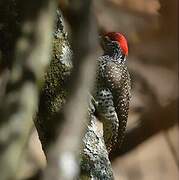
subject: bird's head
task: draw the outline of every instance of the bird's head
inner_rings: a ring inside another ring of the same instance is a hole
[[[108,53],[113,53],[114,50],[119,50],[120,52],[123,56],[127,56],[128,54],[128,46],[126,38],[121,33],[117,32],[108,32],[101,36],[101,44],[104,51]]]

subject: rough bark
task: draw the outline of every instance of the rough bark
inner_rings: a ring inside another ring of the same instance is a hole
[[[57,25],[57,29],[54,34],[53,47],[53,55],[50,66],[45,76],[45,84],[41,94],[38,116],[37,115],[36,125],[43,148],[47,156],[47,160],[49,160],[48,150],[55,141],[56,143],[58,132],[65,121],[61,118],[59,118],[59,114],[60,110],[63,110],[66,100],[70,92],[69,93],[68,85],[70,81],[70,76],[74,67],[72,64],[72,52],[69,45],[66,35],[64,31],[60,14],[58,12]],[[85,106],[88,111],[85,117],[86,121],[88,118],[89,122],[85,121],[79,122],[80,118],[71,128],[70,124],[70,131],[73,131],[74,129],[78,131],[80,126],[86,130],[83,139],[81,139],[81,135],[75,138],[68,134],[67,146],[64,146],[64,156],[61,156],[62,160],[60,168],[67,168],[70,173],[65,175],[66,169],[62,169],[63,171],[61,179],[71,177],[71,171],[78,170],[78,164],[70,164],[69,158],[73,157],[69,151],[68,146],[77,138],[83,142],[82,147],[74,154],[81,152],[80,157],[76,155],[77,160],[80,164],[81,173],[79,179],[113,179],[112,170],[110,162],[108,158],[108,154],[104,143],[102,135],[97,132],[96,118],[93,114],[95,110],[91,102],[89,108]],[[48,169],[47,174],[45,172],[44,178],[47,179],[51,177],[55,178],[59,177],[59,171],[58,166],[54,167],[50,163],[48,167],[53,169]],[[55,163],[58,159],[58,155],[62,155],[60,151],[52,151],[49,153],[53,153],[50,158],[55,154],[56,159],[55,159]],[[87,93],[87,105],[89,101],[90,103],[90,98]],[[60,141],[62,147],[64,142],[62,138]],[[73,109],[76,110],[76,105],[73,104]],[[78,117],[78,113],[74,115]],[[49,159],[53,161],[54,159]],[[68,167],[63,167],[66,165]],[[67,134],[69,131],[66,131]]]

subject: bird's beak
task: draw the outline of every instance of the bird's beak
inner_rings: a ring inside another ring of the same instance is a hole
[[[100,34],[99,38],[99,42],[103,41],[102,40],[102,36]]]
[[[103,44],[103,38],[100,34],[98,41],[99,39],[99,42],[102,46]]]

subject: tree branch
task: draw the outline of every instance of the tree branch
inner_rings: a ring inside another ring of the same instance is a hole
[[[87,124],[87,117],[89,97],[88,96],[92,88],[95,75],[95,62],[96,58],[97,36],[97,32],[95,23],[91,7],[91,1],[89,0],[81,1],[71,1],[68,6],[64,7],[63,11],[70,25],[72,32],[73,63],[74,67],[71,76],[69,90],[69,95],[66,103],[59,117],[63,123],[58,137],[55,143],[51,148],[47,156],[48,160],[48,165],[44,175],[45,180],[49,179],[53,177],[54,180],[61,179],[67,179],[71,180],[75,178],[79,172],[78,157],[82,141],[82,137],[85,131],[85,124]]]

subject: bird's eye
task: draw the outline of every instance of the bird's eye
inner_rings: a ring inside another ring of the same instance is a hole
[[[107,36],[104,37],[105,41],[110,41],[110,38]]]

